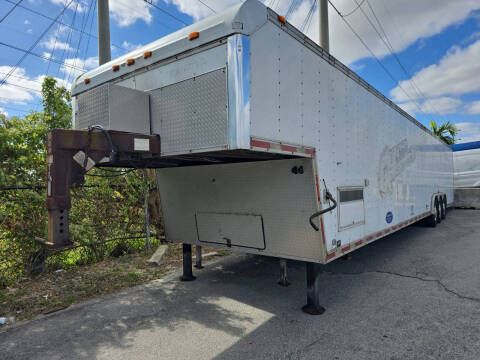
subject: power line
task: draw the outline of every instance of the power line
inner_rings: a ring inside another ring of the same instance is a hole
[[[304,21],[300,28],[301,31],[304,32],[309,29],[313,15],[317,2],[317,0],[314,0]]]
[[[420,97],[425,99],[427,98],[424,93],[423,93],[415,82],[412,76],[400,60],[400,59],[397,55],[395,50],[391,42],[388,37],[386,32],[382,24],[378,18],[373,8],[368,0],[366,0],[367,4],[382,32],[385,39],[384,41],[368,17],[362,9],[362,12],[375,30],[384,43],[403,71],[409,79],[412,85],[412,87],[417,94],[416,95]],[[430,104],[429,105],[437,114],[438,110]]]
[[[407,77],[411,77],[411,76],[402,63],[396,54],[394,49],[389,39],[388,38],[384,29],[373,10],[368,0],[367,1],[368,6],[369,4],[370,9],[374,15],[374,16],[378,23],[382,32],[383,32],[383,37],[377,28],[373,23],[370,18],[363,9],[359,7],[362,13],[376,33],[380,39],[384,44],[389,52],[395,59],[400,66]],[[414,96],[422,98],[421,92],[414,82],[412,80],[412,88],[415,92]],[[421,110],[421,112],[425,114],[430,120],[435,120],[432,116]],[[358,0],[354,0],[358,4]],[[411,97],[410,100],[414,101]]]
[[[25,6],[23,5],[18,5],[18,7],[23,9],[31,13],[32,13],[49,20],[55,20],[55,18],[51,17],[33,9]],[[62,21],[56,20],[58,21],[54,21],[60,25],[72,28],[72,26]],[[93,38],[98,39],[98,36],[95,35],[90,32],[89,33],[83,32],[85,36],[86,35]],[[114,43],[111,45],[119,49],[126,51],[127,49],[124,48]],[[15,5],[14,1],[10,0],[4,0],[7,2]],[[74,30],[78,32],[82,32],[82,30],[73,27],[73,31]]]
[[[288,18],[293,11],[293,10],[298,2],[298,0],[291,0],[291,1],[286,13],[285,18]]]
[[[76,2],[74,13],[72,17],[72,28],[68,34],[67,37],[66,42],[70,48],[70,42],[73,36],[73,27],[75,23],[78,8],[79,4],[80,3]],[[63,50],[61,57],[61,62],[65,64],[66,54],[66,47],[64,47]],[[58,66],[56,78],[57,77],[59,77],[60,71],[63,68],[59,67]],[[66,80],[66,76],[67,72],[66,70],[63,79],[64,83]]]
[[[55,23],[56,22],[51,22],[32,45],[26,53],[19,59],[15,65],[9,72],[0,82],[0,87],[4,84],[5,84],[8,78],[24,60],[28,55],[28,52],[32,52],[31,51],[45,35],[51,28]],[[56,20],[63,14],[73,1],[74,0],[70,0],[70,2],[63,8],[61,12],[57,15]]]
[[[190,25],[178,17],[166,10],[161,8],[154,3],[153,4],[153,0],[142,0],[151,6],[162,12],[172,18],[180,22],[186,26]]]
[[[82,26],[81,27],[83,31],[85,29],[88,22],[89,17],[93,8],[92,3],[90,3],[86,18],[85,20],[85,14],[83,14],[82,22]],[[73,65],[75,66],[77,61],[78,55],[83,37],[83,36],[82,32],[79,37],[79,39],[78,43],[76,47],[76,52],[74,58],[75,59]],[[67,78],[67,82],[71,81],[70,80],[70,77],[73,71],[72,72],[72,68],[69,73]],[[94,1],[96,0],[91,0]]]
[[[341,13],[332,2],[331,0],[328,0],[329,3],[345,23],[347,26],[354,34],[363,45],[370,53],[371,55],[377,62],[392,80],[392,81],[398,85],[398,86],[411,101],[416,105],[418,109],[422,112],[422,111],[418,103],[411,98],[410,96],[400,84],[399,82],[393,75],[385,66],[368,46],[358,33],[355,30],[348,21],[348,20],[343,17]]]
[[[209,9],[214,13],[216,13],[216,12],[213,8],[208,5],[203,1],[202,0],[198,0],[199,2]]]
[[[351,15],[356,12],[359,8],[361,8],[365,1],[366,0],[362,0],[361,3],[359,3],[356,1],[355,1],[357,4],[357,7],[353,9],[353,10],[346,14],[342,14],[342,17],[347,17]]]
[[[16,3],[15,3],[13,7],[0,19],[0,23],[4,21],[14,10],[16,7],[20,5],[20,3],[24,0],[20,0]]]
[[[56,60],[50,56],[50,57],[39,54],[19,47],[9,44],[0,41],[0,45],[11,48],[18,51],[23,52],[28,55],[30,55],[47,60],[50,60],[65,67],[73,68],[77,70],[82,70],[81,68],[72,66],[72,65],[65,63],[59,62],[61,61]],[[10,75],[8,76],[12,76],[14,75]]]

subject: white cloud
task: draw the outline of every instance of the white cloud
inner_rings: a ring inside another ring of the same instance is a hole
[[[189,15],[196,21],[205,17],[212,15],[213,13],[209,8],[197,0],[166,0],[166,2],[175,5],[181,12]],[[213,9],[217,12],[219,12],[239,2],[239,0],[205,0],[204,2]]]
[[[461,143],[475,141],[479,141],[480,139],[480,123],[478,122],[460,122],[455,124],[460,130],[461,131],[458,137],[458,142]]]
[[[429,97],[437,97],[445,95],[460,95],[480,90],[480,82],[477,75],[480,74],[480,40],[478,40],[465,48],[454,47],[436,64],[431,65],[414,74],[412,78],[416,85],[421,89],[424,96]],[[390,93],[394,101],[400,102],[409,100],[399,86],[396,86]],[[422,95],[416,95],[411,82],[405,80],[398,83],[411,97],[418,98]]]
[[[30,25],[32,23],[27,19],[25,20],[24,21],[25,26],[26,25]]]
[[[68,78],[73,77],[73,79],[91,69],[98,67],[98,57],[90,57],[86,59],[78,58],[70,58],[66,59],[61,67],[61,71],[65,74],[68,74]]]
[[[480,8],[480,2],[476,0],[419,0],[390,1],[382,0],[368,0],[380,20],[394,48],[397,52],[405,49],[420,39],[429,37],[439,33],[449,26],[465,20],[473,10]],[[333,55],[346,64],[350,64],[362,58],[371,56],[367,49],[363,46],[330,5],[329,7],[330,49]],[[377,56],[382,57],[390,53],[385,46],[360,10],[346,18]],[[164,0],[168,3],[174,4],[182,12],[191,16],[196,21],[212,14],[208,8],[197,0]],[[314,0],[301,0],[287,20],[297,27],[301,26]],[[205,3],[218,12],[239,2],[239,0],[204,0]],[[334,0],[334,4],[343,13],[348,13],[357,6],[353,0]],[[309,37],[318,42],[318,17],[315,13],[307,32]],[[280,14],[286,14],[292,0],[280,0],[275,3],[274,10]],[[375,21],[367,3],[363,2],[362,8],[371,19]],[[265,0],[266,5],[270,5],[273,1]]]
[[[411,115],[414,116],[414,115],[418,109],[419,105],[412,101],[408,102],[398,104],[398,106]]]
[[[138,44],[134,44],[127,41],[123,41],[122,45],[122,49],[123,48],[129,51],[130,51],[134,50],[143,46],[144,45],[140,43]]]
[[[437,98],[433,98],[423,101],[421,106],[422,112],[427,113],[444,115],[442,114],[450,114],[456,112],[462,104],[462,101],[458,99],[449,97],[441,97]]]
[[[27,33],[32,34],[33,33],[33,29],[29,28],[28,30],[27,28]]]
[[[40,91],[41,89],[41,84],[37,82],[37,78],[32,78],[28,76],[24,68],[16,68],[12,73],[5,84],[0,87],[0,103],[8,103],[25,104],[32,101],[37,94],[35,90]],[[12,69],[12,66],[0,66],[0,76],[2,80]]]
[[[475,101],[471,103],[467,106],[467,113],[470,114],[480,114],[480,101]]]
[[[144,21],[149,24],[152,20],[151,7],[144,1],[118,0],[110,1],[110,10],[112,18],[116,21],[119,26],[123,27],[128,26],[134,24],[138,20]]]
[[[40,75],[32,77],[28,75],[24,68],[15,68],[15,69],[8,78],[5,84],[0,87],[0,104],[27,104],[39,97],[42,85],[45,75]],[[0,79],[3,79],[14,67],[9,66],[0,66]],[[66,83],[62,79],[56,78],[57,84],[61,86],[66,86]]]
[[[8,117],[8,112],[5,111],[4,108],[0,107],[0,114],[2,114]]]
[[[87,6],[88,6],[87,0],[81,0],[77,1],[73,1],[69,6],[70,11],[71,10],[75,10],[78,12],[84,12],[87,10]],[[57,5],[61,5],[62,7],[66,6],[69,2],[69,0],[50,0],[53,4]]]
[[[51,36],[48,40],[41,42],[41,45],[50,50],[54,50],[55,49],[60,50],[73,51],[74,49],[68,43],[60,41],[57,36]]]

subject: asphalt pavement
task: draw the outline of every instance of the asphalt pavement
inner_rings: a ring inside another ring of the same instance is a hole
[[[216,359],[480,359],[480,210],[452,210],[446,219],[434,229],[414,225],[353,252],[349,260],[338,260],[326,266],[320,280],[323,291],[321,300],[327,312],[320,316],[306,315],[300,310],[305,301],[305,266],[300,262],[288,262],[288,273],[291,284],[288,288],[277,285],[279,268],[277,259],[248,255],[232,255],[214,261],[195,273],[198,280],[186,283],[178,281],[178,274],[171,274],[160,280],[76,305],[56,313],[0,330],[0,359]]]

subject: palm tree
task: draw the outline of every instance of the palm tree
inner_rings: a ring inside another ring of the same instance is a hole
[[[448,145],[451,145],[455,143],[455,136],[461,131],[456,126],[449,121],[443,123],[439,126],[438,127],[436,122],[432,120],[430,123],[430,127],[433,133],[437,136],[444,142]]]

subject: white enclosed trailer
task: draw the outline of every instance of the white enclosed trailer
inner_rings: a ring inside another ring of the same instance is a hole
[[[318,271],[317,263],[323,264],[424,218],[434,225],[445,216],[447,204],[453,201],[453,172],[452,151],[427,129],[277,14],[256,0],[247,0],[228,10],[187,27],[99,67],[79,77],[73,87],[75,129],[83,129],[99,124],[105,129],[160,135],[160,153],[156,163],[157,173],[167,240],[184,244],[184,255],[191,257],[191,244],[210,246],[307,262],[309,312],[321,312],[315,281]],[[138,141],[138,151],[149,145]]]

